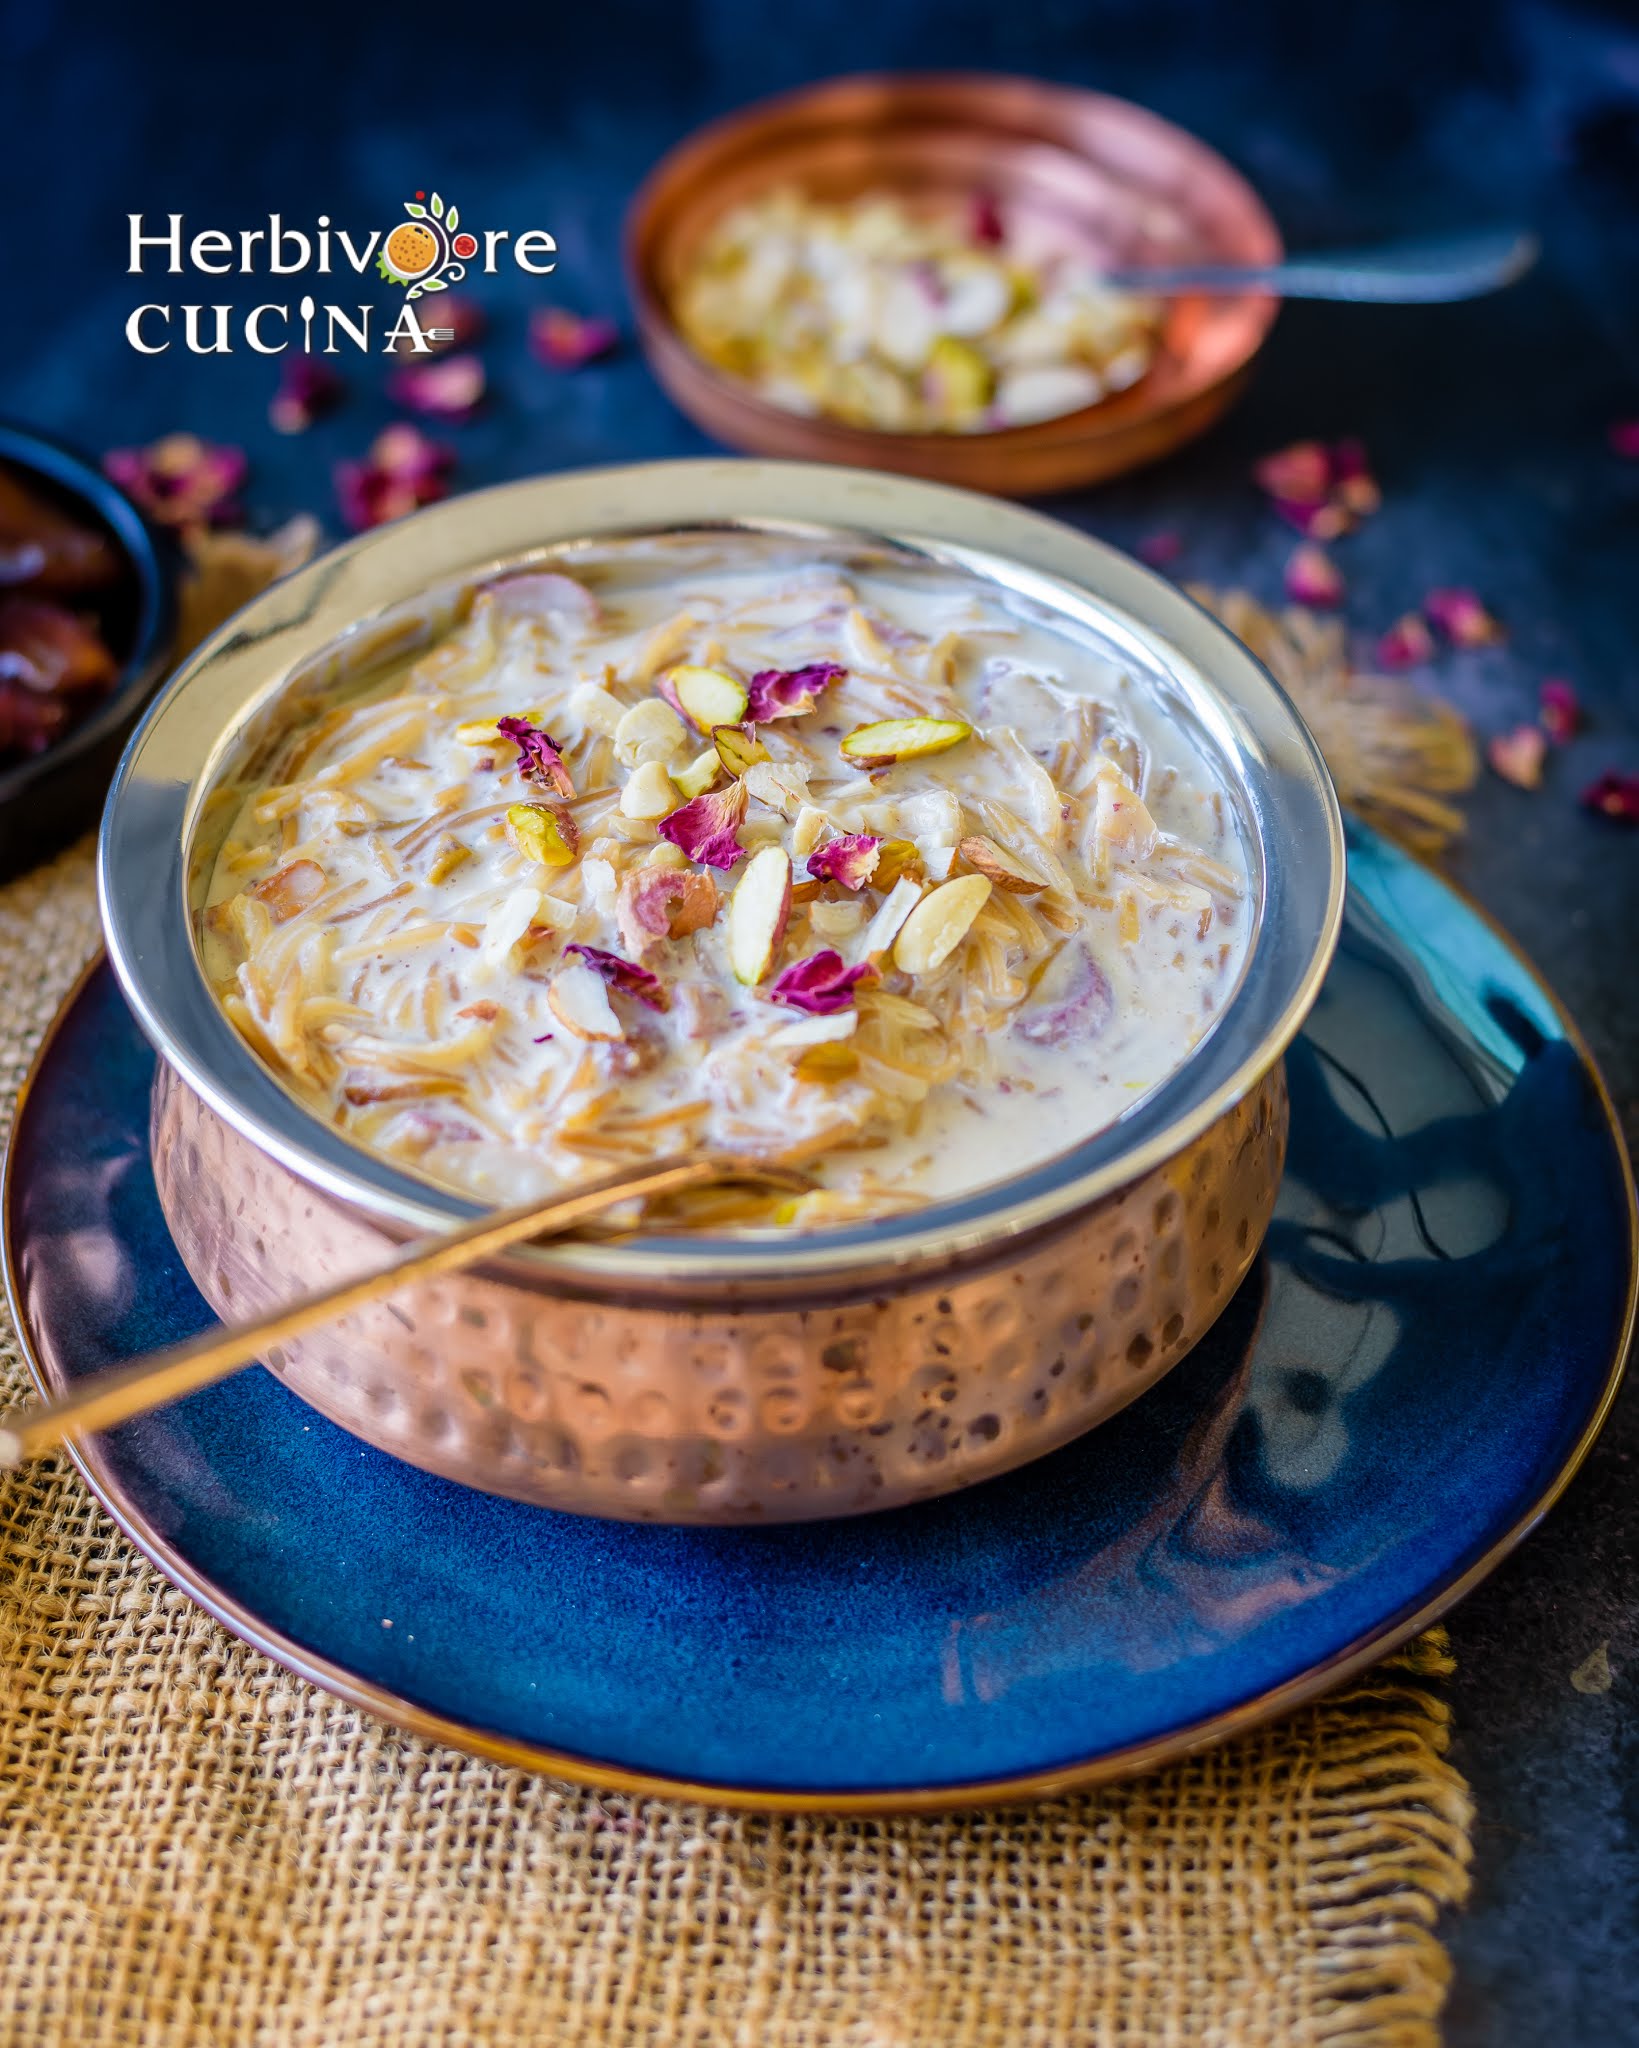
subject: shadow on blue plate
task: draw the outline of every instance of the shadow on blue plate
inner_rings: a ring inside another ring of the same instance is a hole
[[[357,1443],[257,1369],[86,1445],[86,1473],[125,1528],[200,1600],[279,1659],[400,1721],[563,1774],[758,1801],[898,1804],[1052,1788],[1155,1760],[1306,1695],[1425,1621],[1498,1559],[1550,1502],[1584,1453],[1614,1392],[1633,1307],[1632,1185],[1603,1091],[1550,997],[1512,950],[1431,873],[1355,827],[1346,938],[1310,1024],[1289,1056],[1293,1143],[1265,1255],[1209,1338],[1151,1394],[1085,1439],[1018,1473],[936,1503],[839,1523],[725,1532],[621,1525],[554,1514],[456,1487]],[[188,1334],[208,1319],[167,1238],[146,1161],[146,1103],[152,1060],[104,966],[66,1012],[25,1101],[14,1145],[7,1224],[14,1294],[46,1380],[57,1383]]]

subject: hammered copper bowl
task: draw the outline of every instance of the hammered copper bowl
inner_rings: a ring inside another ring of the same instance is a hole
[[[626,226],[627,271],[643,347],[659,380],[681,409],[711,436],[750,453],[887,469],[1013,497],[1047,493],[1094,483],[1159,458],[1206,429],[1239,393],[1278,310],[1269,294],[1177,297],[1168,306],[1156,361],[1137,385],[1100,403],[1038,424],[984,433],[888,433],[782,410],[699,357],[678,331],[670,305],[701,241],[727,210],[766,189],[786,183],[827,201],[883,190],[915,200],[970,201],[977,192],[994,194],[1014,217],[1033,217],[1094,261],[1142,263],[1200,261],[1255,265],[1279,261],[1280,232],[1256,193],[1225,160],[1195,137],[1142,107],[1109,96],[1022,78],[971,74],[882,74],[834,80],[761,102],[693,133],[660,162],[631,203]]]
[[[224,1319],[247,1319],[331,1278],[373,1267],[398,1243],[474,1213],[471,1202],[353,1146],[290,1095],[230,1026],[205,981],[194,946],[194,912],[258,740],[357,668],[428,642],[481,582],[505,568],[554,561],[593,575],[599,544],[655,535],[681,560],[749,549],[891,563],[905,576],[956,566],[1116,656],[1196,732],[1238,808],[1255,882],[1250,957],[1230,1003],[1185,1065],[1108,1130],[1068,1138],[1061,1156],[995,1187],[874,1223],[795,1235],[649,1235],[554,1243],[418,1288],[266,1360],[301,1398],[374,1445],[461,1482],[563,1510],[674,1522],[777,1521],[839,1515],[930,1497],[1036,1458],[1106,1418],[1173,1366],[1216,1318],[1255,1258],[1276,1194],[1287,1127],[1280,1056],[1314,999],[1335,943],[1344,885],[1341,823],[1325,767],[1291,706],[1241,644],[1159,577],[1056,522],[945,489],[831,468],[700,461],[563,475],[474,494],[348,544],[260,597],[190,659],[153,709],[124,758],[104,823],[99,876],[110,955],[138,1019],[161,1055],[151,1123],[156,1183],[178,1247],[199,1288]]]

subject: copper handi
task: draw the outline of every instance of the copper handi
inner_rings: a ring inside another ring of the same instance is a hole
[[[580,1236],[515,1249],[273,1347],[265,1362],[306,1400],[366,1440],[439,1474],[547,1506],[632,1519],[725,1523],[828,1517],[927,1498],[1007,1470],[1076,1436],[1155,1383],[1211,1324],[1256,1256],[1278,1189],[1287,1125],[1281,1057],[1319,991],[1336,939],[1344,893],[1341,818],[1314,743],[1265,671],[1225,629],[1153,573],[1065,526],[961,492],[834,468],[718,461],[560,475],[472,495],[354,541],[257,600],[181,670],[127,754],[105,823],[99,874],[111,957],[137,1018],[161,1054],[151,1122],[155,1181],[178,1247],[202,1293],[224,1319],[250,1319],[303,1291],[377,1268],[406,1243],[472,1219],[471,1200],[352,1144],[290,1094],[230,1025],[200,970],[193,918],[260,735],[330,691],[355,667],[426,644],[499,569],[559,564],[596,583],[600,547],[641,537],[675,567],[750,553],[892,563],[902,577],[961,569],[1114,656],[1208,751],[1240,823],[1253,882],[1246,965],[1218,1020],[1179,1068],[1106,1129],[1067,1132],[1063,1153],[992,1187],[868,1221],[824,1228]]]

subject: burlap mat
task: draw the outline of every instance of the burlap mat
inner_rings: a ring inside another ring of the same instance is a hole
[[[1447,1761],[1444,1643],[1431,1635],[1360,1682],[1264,1731],[1131,1784],[1048,1805],[934,1819],[761,1818],[583,1793],[396,1734],[271,1665],[188,1604],[112,1528],[64,1460],[0,1483],[0,2038],[11,2044],[165,2044],[165,2048],[386,2048],[386,2044],[588,2044],[603,2048],[1215,2048],[1322,2042],[1336,2048],[1419,2048],[1433,2042],[1448,1966],[1433,1924],[1467,1889],[1469,1798]],[[55,1003],[96,941],[89,855],[84,847],[0,895],[0,1088],[8,1105]],[[0,1361],[8,1401],[25,1383],[9,1327]]]

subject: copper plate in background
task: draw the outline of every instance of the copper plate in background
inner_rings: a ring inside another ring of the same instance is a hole
[[[965,74],[881,74],[827,82],[762,102],[696,132],[661,161],[636,195],[627,218],[626,259],[642,345],[662,386],[695,423],[720,441],[749,452],[899,471],[1003,495],[1036,495],[1092,483],[1156,459],[1206,429],[1237,395],[1278,308],[1267,293],[1231,299],[1177,298],[1168,309],[1156,363],[1134,387],[1090,407],[1039,424],[976,434],[889,433],[784,411],[704,361],[682,338],[670,314],[671,299],[703,237],[726,210],[775,184],[790,183],[828,201],[879,189],[922,200],[961,200],[983,191],[1063,244],[1105,261],[1274,263],[1284,253],[1277,227],[1256,193],[1224,159],[1183,130],[1142,108],[1105,95],[1023,79]]]

